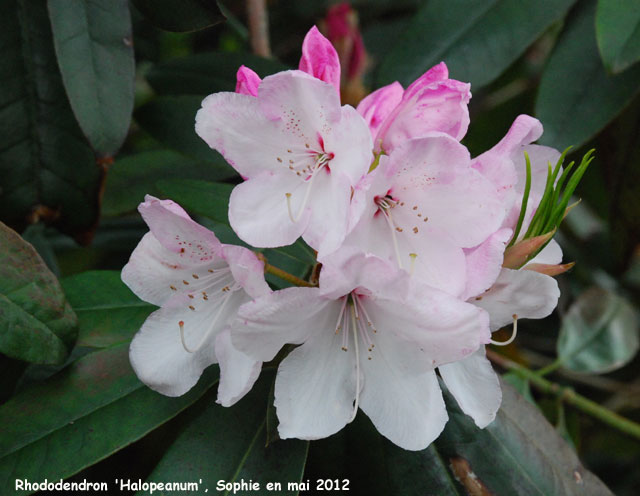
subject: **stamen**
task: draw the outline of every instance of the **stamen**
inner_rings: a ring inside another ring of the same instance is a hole
[[[360,383],[360,367],[359,358],[358,339],[356,323],[356,319],[355,302],[351,308],[352,322],[354,330],[355,360],[356,358],[356,395],[355,399],[353,412],[351,417],[348,423],[352,422],[355,418],[358,410],[359,405]]]
[[[491,339],[489,342],[494,345],[499,346],[505,346],[510,344],[515,340],[517,333],[517,321],[518,317],[517,314],[513,314],[513,323],[512,334],[510,338],[506,341],[502,342],[498,342]]]
[[[290,203],[291,193],[286,193],[288,210],[290,219],[295,223],[300,219],[308,202],[313,182],[319,171],[323,169],[327,165],[330,160],[330,155],[324,154],[320,154],[317,159],[310,177],[308,180],[307,187],[302,203],[296,216],[293,217]]]
[[[396,226],[394,225],[392,217],[389,209],[383,210],[382,211],[389,226],[391,231],[391,235],[396,256],[399,268],[404,269],[401,259],[398,245],[396,235]]]
[[[186,344],[184,329],[184,321],[179,321],[180,338],[184,350],[189,353],[195,353],[201,349],[206,343],[213,332],[216,324],[226,305],[234,291],[240,287],[240,286],[236,284],[233,291],[228,292],[224,298],[210,325],[199,344],[193,349]]]

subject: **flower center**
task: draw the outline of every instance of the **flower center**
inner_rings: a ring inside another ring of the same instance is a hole
[[[308,149],[302,152],[295,153],[291,150],[287,150],[293,158],[289,159],[288,168],[296,173],[307,185],[303,199],[296,215],[293,214],[291,202],[292,192],[285,193],[289,216],[292,222],[297,222],[300,218],[309,200],[314,179],[323,168],[330,172],[329,162],[335,157],[333,152],[325,152],[323,142],[320,140],[320,145],[321,151],[311,150],[308,144],[304,146]],[[279,156],[278,162],[283,162]],[[295,159],[296,155],[300,158]]]

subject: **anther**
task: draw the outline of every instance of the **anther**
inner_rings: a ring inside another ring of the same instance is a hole
[[[170,285],[170,289],[174,291],[177,291],[177,289],[174,285]]]
[[[199,279],[199,276],[196,274],[192,274],[192,277],[195,279]]]
[[[182,281],[184,285],[189,285],[189,282],[185,280]]]

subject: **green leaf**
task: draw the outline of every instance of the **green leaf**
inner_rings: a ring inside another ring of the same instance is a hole
[[[430,0],[420,8],[408,27],[385,57],[377,71],[377,87],[398,80],[404,85],[409,84],[431,67],[442,61],[446,63],[453,78],[470,83],[475,89],[492,81],[506,69],[552,24],[562,18],[575,0],[542,0],[535,2],[523,2],[519,0]]]
[[[211,0],[132,0],[136,8],[148,19],[159,28],[169,31],[178,32],[187,32],[199,30],[209,27],[224,21],[226,19],[218,7],[216,2]]]
[[[139,125],[161,143],[190,157],[206,162],[212,162],[221,167],[227,163],[218,152],[211,149],[195,132],[195,116],[200,107],[204,96],[184,95],[182,96],[162,96],[148,103],[137,109],[134,115]]]
[[[619,73],[640,60],[640,4],[634,0],[598,0],[596,16],[596,36],[599,50],[606,67],[611,73]]]
[[[113,156],[120,147],[128,131],[133,107],[135,66],[131,22],[128,0],[47,0],[56,53],[64,85],[73,111],[84,133],[99,156]]]
[[[110,167],[106,181],[105,192],[102,205],[102,213],[107,216],[115,216],[135,210],[139,203],[143,202],[146,194],[157,196],[162,195],[161,191],[156,185],[159,179],[172,185],[168,178],[219,180],[226,179],[238,175],[233,169],[225,163],[207,163],[195,160],[170,150],[152,150],[132,155],[117,161]]]
[[[580,146],[616,117],[640,90],[640,66],[632,68],[622,74],[615,76],[608,75],[598,54],[594,31],[595,1],[588,1],[580,5],[570,20],[547,64],[541,79],[535,110],[536,115],[546,127],[540,143],[563,149],[569,145]]]
[[[59,374],[20,393],[0,407],[0,420],[3,426],[3,434],[0,440],[0,494],[13,494],[16,479],[28,479],[32,481],[55,480],[67,477],[123,448],[172,418],[195,401],[218,380],[218,370],[215,366],[205,372],[198,385],[185,395],[178,398],[166,397],[152,391],[138,381],[129,364],[127,343],[85,355]]]
[[[639,323],[634,309],[625,299],[605,289],[594,287],[581,294],[571,307],[563,320],[557,344],[558,361],[566,368],[577,372],[594,373],[605,373],[621,367],[628,363],[637,353],[639,345]]]
[[[581,495],[608,495],[612,494],[597,477],[583,467],[574,452],[547,421],[539,410],[516,392],[512,387],[502,382],[503,399],[501,407],[494,422],[484,429],[478,429],[470,418],[463,414],[449,395],[445,396],[450,418],[443,433],[435,444],[442,457],[455,460],[459,470],[458,477],[469,487],[476,487],[480,484],[488,489],[489,494],[529,495]],[[467,480],[459,476],[466,475]]]
[[[32,221],[41,218],[55,224],[65,232],[80,235],[93,228],[98,215],[98,194],[102,171],[96,164],[94,155],[76,122],[68,102],[56,62],[45,0],[9,0],[3,4],[3,14],[0,20],[0,173],[2,180],[0,195],[0,211],[3,222],[22,227],[30,216]]]
[[[17,359],[42,364],[56,364],[64,362],[77,336],[77,317],[66,300],[59,283],[32,245],[26,242],[14,231],[0,222],[0,352]]]
[[[183,179],[181,180],[162,180],[157,182],[157,187],[164,196],[178,203],[187,210],[198,215],[201,215],[220,223],[228,224],[228,211],[229,197],[234,186],[231,184],[210,182],[201,180]]]
[[[125,342],[129,342],[142,325],[150,313],[158,307],[142,301],[122,282],[119,271],[90,271],[65,278],[61,282],[68,299],[78,316],[79,328],[78,346],[95,347],[102,348]]]
[[[190,482],[202,480],[201,488],[208,488],[209,493],[215,492],[218,481],[231,482],[243,480],[260,483],[260,494],[268,494],[266,487],[267,482],[282,483],[282,490],[272,491],[276,494],[298,494],[298,491],[287,491],[287,483],[301,481],[307,456],[308,442],[297,440],[278,441],[265,446],[265,408],[273,374],[264,374],[249,394],[233,407],[226,408],[212,402],[180,433],[146,482]]]
[[[262,77],[290,68],[277,60],[263,58],[249,53],[239,52],[209,52],[173,59],[154,66],[144,75],[152,87],[158,94],[165,95],[206,95],[214,92],[225,91],[234,91],[236,84],[236,74],[240,66],[244,65],[252,69]]]
[[[503,380],[508,383],[521,395],[528,401],[532,404],[536,406],[536,403],[531,392],[531,389],[529,380],[513,372],[509,372],[501,376]]]

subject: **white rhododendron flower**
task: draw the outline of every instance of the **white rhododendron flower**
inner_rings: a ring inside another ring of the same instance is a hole
[[[284,344],[301,344],[280,364],[275,387],[275,403],[280,423],[278,430],[281,438],[319,439],[335,433],[352,420],[359,407],[367,414],[380,432],[402,448],[413,450],[423,449],[437,437],[446,423],[447,415],[435,372],[435,367],[467,357],[489,340],[488,316],[480,309],[426,285],[375,256],[355,255],[336,267],[325,265],[321,273],[319,288],[291,288],[271,293],[241,307],[232,329],[233,344],[255,360],[271,361]],[[227,363],[221,362],[223,371]]]
[[[222,244],[211,231],[196,223],[175,202],[148,197],[138,209],[150,229],[133,253],[130,260],[121,273],[123,281],[143,300],[162,307],[151,314],[133,340],[130,349],[131,363],[138,377],[151,388],[166,395],[179,397],[193,387],[206,367],[218,361],[216,354],[231,355],[243,364],[242,373],[256,377],[261,364],[250,361],[240,353],[228,347],[226,336],[222,335],[236,315],[238,308],[252,298],[271,292],[263,276],[263,264],[253,252],[242,247]],[[246,391],[236,392],[230,383],[223,392],[223,403]]]

